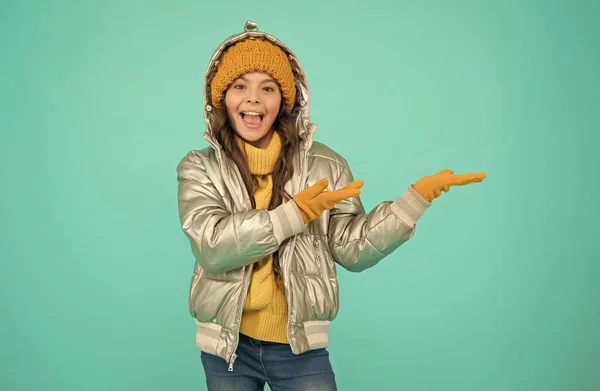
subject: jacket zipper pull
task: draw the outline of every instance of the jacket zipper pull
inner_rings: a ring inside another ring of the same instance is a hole
[[[229,362],[229,364],[228,371],[231,372],[233,371],[233,366],[235,361],[237,357],[238,356],[234,353],[231,358]]]

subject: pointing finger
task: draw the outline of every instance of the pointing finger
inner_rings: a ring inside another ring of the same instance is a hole
[[[305,193],[308,199],[312,199],[324,191],[327,187],[329,183],[327,179],[323,178],[308,188],[304,190],[304,195]]]
[[[364,185],[364,181],[360,180],[355,180],[344,187],[342,190],[346,190],[359,189]]]
[[[481,173],[468,173],[464,174],[454,175],[450,178],[448,184],[452,186],[459,185],[464,185],[476,182],[480,182],[486,177],[485,173],[479,172]]]

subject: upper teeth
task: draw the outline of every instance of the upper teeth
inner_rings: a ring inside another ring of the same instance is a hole
[[[252,115],[259,116],[262,114],[255,112],[243,112],[243,114],[248,115]]]

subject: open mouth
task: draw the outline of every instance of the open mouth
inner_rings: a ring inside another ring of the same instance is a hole
[[[261,113],[249,111],[245,111],[247,112],[241,112],[240,115],[245,125],[250,128],[259,128],[262,123],[264,115]]]

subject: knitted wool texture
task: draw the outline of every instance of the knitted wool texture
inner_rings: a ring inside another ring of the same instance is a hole
[[[287,336],[288,308],[284,290],[276,285],[273,270],[273,258],[272,254],[254,263],[253,271],[246,301],[243,311],[240,327],[240,332],[251,337],[261,340],[282,343],[289,343]],[[257,148],[247,143],[236,135],[236,142],[247,158],[249,169],[258,181],[258,187],[254,193],[257,209],[265,209],[269,206],[272,194],[272,173],[281,151],[282,142],[278,133],[274,132],[268,148],[262,149]]]

